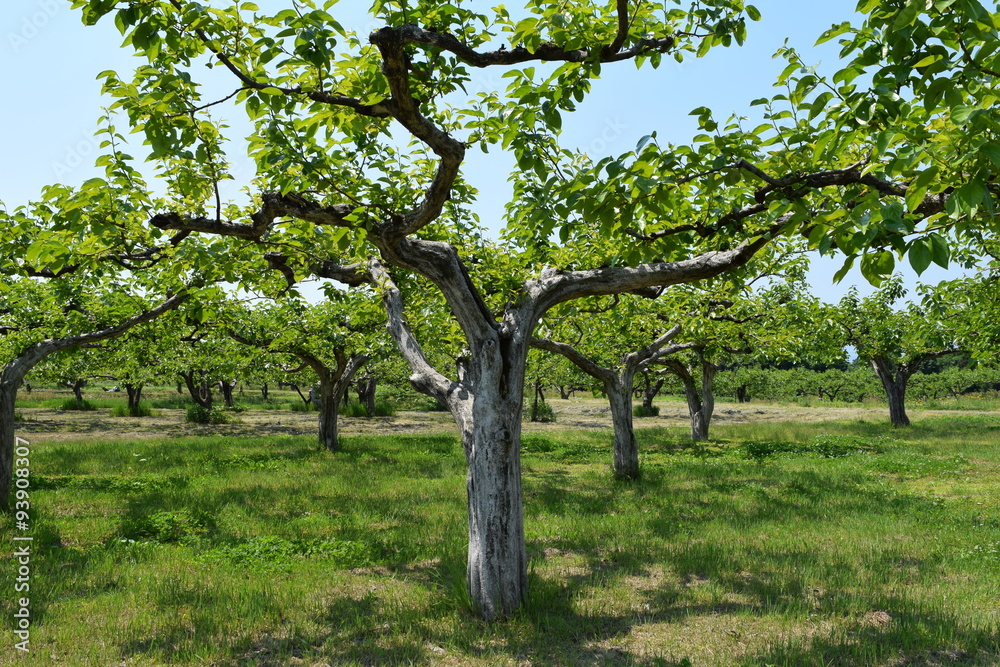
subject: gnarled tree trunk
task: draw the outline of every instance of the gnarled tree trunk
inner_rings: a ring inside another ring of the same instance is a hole
[[[371,375],[367,375],[356,380],[356,390],[359,403],[365,406],[368,417],[372,417],[376,416],[376,378]]]
[[[652,381],[648,373],[645,373],[645,386],[643,396],[642,406],[648,414],[652,412],[654,400],[662,388],[664,380],[658,378],[656,381]]]
[[[635,438],[632,408],[632,375],[623,372],[616,377],[614,382],[606,382],[604,386],[608,397],[614,434],[613,451],[613,472],[616,477],[633,480],[639,477],[639,467],[638,446]]]
[[[129,413],[133,415],[138,414],[143,387],[141,384],[130,384],[126,383],[124,385],[127,395],[127,404]]]
[[[446,400],[459,427],[468,465],[467,478],[467,494],[469,525],[468,560],[468,586],[471,599],[485,618],[490,619],[508,615],[524,603],[527,592],[527,558],[524,536],[520,466],[520,446],[525,350],[513,350],[508,353],[516,359],[504,359],[495,340],[481,341],[482,355],[474,352],[461,383],[464,390],[452,392]]]
[[[914,370],[907,364],[900,364],[894,368],[892,364],[886,359],[881,357],[871,357],[870,362],[886,393],[889,410],[890,421],[893,426],[909,426],[910,422],[905,410],[905,397],[908,380]]]
[[[328,367],[315,357],[299,351],[300,357],[313,368],[320,380],[318,392],[310,391],[310,398],[319,408],[319,448],[333,452],[339,450],[338,431],[338,410],[341,403],[346,399],[350,385],[356,373],[370,358],[368,354],[356,354],[349,357],[341,351],[336,352],[337,368]]]
[[[608,397],[614,430],[613,453],[613,472],[616,477],[635,480],[639,475],[638,447],[635,439],[632,406],[632,398],[635,374],[663,356],[687,347],[687,345],[665,347],[682,331],[680,325],[676,325],[647,346],[637,351],[624,355],[618,368],[614,369],[602,366],[567,344],[539,338],[531,338],[531,345],[535,348],[561,354],[584,372],[601,381]]]
[[[686,366],[678,360],[673,359],[666,362],[666,367],[672,372],[679,377],[684,387],[686,400],[688,405],[691,428],[691,438],[695,441],[706,440],[709,435],[709,428],[714,409],[714,395],[713,384],[716,366],[704,358],[703,354],[698,350],[697,355],[698,363],[691,367]],[[695,374],[700,374],[700,382],[696,381]]]
[[[71,383],[68,383],[72,390],[75,398],[78,404],[82,405],[84,400],[83,395],[83,388],[87,386],[87,381],[84,379],[78,379]]]
[[[211,410],[213,405],[214,399],[210,384],[205,380],[196,381],[195,376],[199,372],[195,370],[191,370],[186,373],[182,372],[178,373],[183,379],[188,390],[189,394],[194,402],[207,410]]]
[[[235,379],[231,381],[224,379],[219,381],[219,387],[222,394],[225,406],[229,408],[235,407],[234,406],[233,392],[237,383]]]

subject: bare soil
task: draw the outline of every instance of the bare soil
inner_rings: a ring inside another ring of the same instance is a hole
[[[26,419],[18,424],[18,432],[45,441],[75,440],[93,438],[137,439],[207,435],[255,436],[308,435],[317,432],[317,416],[316,412],[294,412],[287,410],[249,409],[235,416],[238,421],[230,424],[200,425],[186,423],[184,409],[157,409],[154,417],[111,417],[109,408],[92,411],[65,411],[47,408],[23,408],[18,410]],[[788,405],[719,403],[714,413],[713,424],[793,421],[803,422],[869,420],[873,421],[888,420],[886,408],[852,407],[805,407]],[[456,433],[456,426],[447,412],[400,411],[395,416],[370,419],[340,417],[340,432],[342,436],[403,433]],[[572,398],[567,400],[553,399],[549,401],[558,419],[550,423],[524,423],[524,432],[540,432],[573,429],[611,429],[610,410],[605,400],[592,398]],[[680,402],[658,401],[660,416],[634,419],[636,429],[662,427],[685,427],[689,424],[686,405]],[[977,414],[969,411],[941,410],[910,410],[910,416],[916,418],[944,415]]]

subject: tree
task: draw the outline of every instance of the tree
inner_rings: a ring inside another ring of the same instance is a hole
[[[707,440],[715,403],[714,377],[719,368],[736,358],[748,358],[752,361],[761,362],[830,354],[825,345],[830,340],[813,326],[820,305],[800,281],[803,265],[793,266],[785,280],[773,282],[756,291],[747,289],[730,299],[706,296],[698,311],[691,314],[681,343],[669,354],[662,356],[656,361],[681,381],[688,406],[692,440]]]
[[[94,370],[92,377],[111,380],[125,390],[128,414],[139,417],[142,413],[140,405],[145,386],[167,376],[166,361],[174,356],[181,343],[179,339],[181,335],[175,313],[170,313],[154,321],[134,328],[118,339],[96,346],[89,346],[86,353]]]
[[[635,153],[587,161],[557,142],[562,116],[586,98],[593,80],[622,60],[657,66],[663,55],[679,57],[744,40],[746,16],[758,18],[757,10],[734,0],[712,0],[662,14],[650,4],[531,6],[517,19],[501,6],[486,16],[459,4],[404,6],[377,1],[373,12],[384,25],[364,41],[310,2],[267,16],[248,3],[222,9],[174,0],[110,3],[100,0],[73,0],[89,24],[112,12],[128,43],[149,60],[128,80],[105,72],[105,88],[158,156],[193,163],[198,151],[203,161],[189,169],[209,184],[223,146],[203,139],[219,132],[207,115],[223,97],[206,103],[194,72],[208,63],[231,75],[235,89],[226,99],[242,106],[257,126],[248,143],[263,189],[245,214],[198,213],[180,205],[164,208],[148,221],[155,229],[229,237],[228,256],[245,258],[249,242],[272,252],[272,265],[294,277],[312,275],[374,285],[382,294],[390,332],[411,367],[413,386],[447,404],[460,430],[468,462],[470,597],[488,620],[512,612],[525,600],[527,576],[521,501],[519,442],[526,354],[535,324],[551,307],[577,298],[652,290],[716,276],[743,265],[780,233],[806,233],[814,246],[857,254],[864,248],[902,242],[901,254],[919,246],[905,239],[917,225],[943,215],[957,174],[943,169],[911,187],[927,148],[957,123],[938,130],[904,113],[888,120],[907,127],[882,139],[869,131],[869,119],[834,109],[814,74],[783,77],[796,93],[775,97],[767,125],[747,131],[737,119],[720,127],[706,108],[696,112],[707,137],[677,148],[644,137]],[[467,149],[499,146],[516,155],[515,200],[507,209],[510,256],[471,259],[474,190],[459,177]],[[406,322],[400,283],[410,271],[440,289],[469,349],[451,379],[431,364]],[[507,91],[464,95],[470,68],[507,68]],[[886,251],[880,250],[861,267],[876,278],[886,271]],[[954,93],[968,103],[985,105],[963,78]],[[504,263],[522,268],[498,282],[495,268]],[[841,81],[833,89],[846,98],[855,88]],[[510,44],[488,51],[498,37]],[[830,132],[822,151],[814,142]]]
[[[962,310],[951,303],[947,309],[934,311],[912,303],[902,310],[895,310],[892,305],[906,294],[900,281],[894,278],[872,296],[860,300],[855,289],[842,299],[839,306],[839,323],[843,330],[847,343],[854,346],[859,356],[868,360],[883,388],[888,402],[890,421],[893,426],[908,426],[910,422],[905,410],[905,396],[909,380],[925,361],[963,352],[949,322],[960,318]]]
[[[0,331],[3,335],[3,365],[0,371],[0,509],[7,511],[9,507],[15,439],[15,425],[14,416],[17,391],[27,373],[48,356],[73,348],[119,337],[131,329],[180,306],[190,295],[187,291],[174,294],[157,305],[150,305],[138,298],[125,296],[112,285],[99,294],[92,291],[76,291],[72,280],[63,280],[55,285],[30,279],[6,280],[0,285],[2,302]],[[67,303],[75,304],[76,308],[66,308]],[[68,302],[65,298],[71,294],[74,300]]]
[[[372,346],[372,322],[365,317],[365,303],[372,300],[366,295],[341,293],[338,299],[311,306],[301,301],[286,298],[251,309],[231,310],[227,313],[227,334],[239,343],[275,353],[290,355],[314,372],[318,380],[319,436],[320,447],[332,452],[338,450],[338,410],[356,373],[372,356],[365,350]]]
[[[632,396],[635,375],[648,367],[663,355],[675,352],[680,346],[669,345],[682,329],[681,325],[674,325],[644,347],[622,355],[616,365],[603,365],[590,356],[583,354],[576,346],[546,338],[532,337],[531,346],[564,356],[586,373],[601,382],[609,400],[614,433],[612,470],[616,477],[633,480],[639,478],[639,466],[638,447],[634,433],[632,406]]]

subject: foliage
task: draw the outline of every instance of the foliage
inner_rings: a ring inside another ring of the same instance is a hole
[[[111,416],[118,417],[148,417],[156,414],[149,404],[145,402],[141,402],[131,409],[128,405],[117,405],[111,409]]]
[[[60,404],[59,409],[69,411],[92,411],[97,410],[97,406],[88,400],[78,401],[74,398],[66,399]]]
[[[547,423],[556,421],[556,416],[551,406],[545,402],[540,401],[538,402],[532,402],[529,408],[527,416],[528,421],[535,422]]]
[[[640,404],[633,408],[633,417],[654,417],[659,416],[660,412],[659,406],[653,405],[647,408],[646,406]]]
[[[199,405],[192,405],[186,409],[185,419],[188,423],[199,424],[222,424],[231,423],[233,419],[228,412],[220,408],[215,407],[208,409]]]

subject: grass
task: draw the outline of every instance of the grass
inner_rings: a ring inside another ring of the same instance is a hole
[[[485,624],[471,616],[465,591],[465,461],[459,441],[450,435],[352,437],[337,454],[316,451],[314,436],[268,438],[210,437],[114,441],[105,439],[32,442],[32,664],[251,664],[656,665],[994,665],[1000,660],[1000,417],[986,415],[923,419],[904,431],[873,422],[732,424],[713,427],[715,439],[693,446],[681,427],[638,429],[643,473],[638,483],[615,482],[609,473],[608,431],[566,429],[526,434],[522,441],[530,597],[522,613],[503,623]],[[1,623],[12,630],[13,595],[0,596]],[[0,580],[13,580],[13,560],[2,560]],[[5,523],[0,539],[9,545],[13,532]]]
[[[110,415],[116,417],[144,417],[155,416],[159,413],[152,409],[148,403],[143,401],[137,404],[135,408],[131,408],[127,404],[118,404],[111,408]]]

